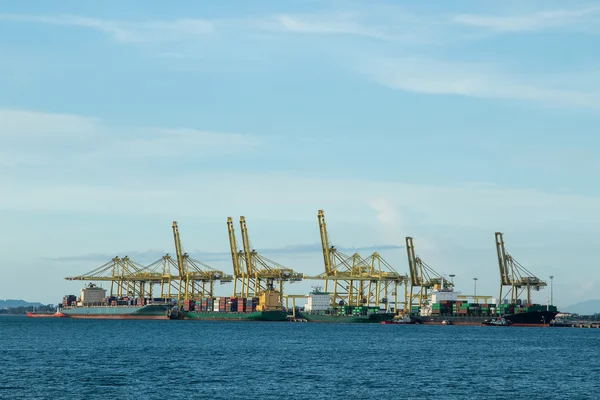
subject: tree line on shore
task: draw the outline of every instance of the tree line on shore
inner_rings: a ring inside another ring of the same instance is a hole
[[[35,308],[35,311],[42,312],[55,312],[57,308],[53,305],[49,304],[50,305],[43,305],[35,307],[29,306],[7,307],[0,309],[0,314],[6,314],[13,315],[24,314],[31,311]]]

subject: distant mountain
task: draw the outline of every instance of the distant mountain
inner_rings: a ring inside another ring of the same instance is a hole
[[[600,312],[600,299],[592,299],[586,301],[574,304],[564,308],[564,309],[559,310],[563,312],[576,313],[582,315],[592,315]]]
[[[42,306],[42,304],[38,302],[34,302],[32,303],[21,300],[8,299],[6,300],[0,300],[0,309],[8,308],[25,307],[29,307],[33,306],[37,307]]]

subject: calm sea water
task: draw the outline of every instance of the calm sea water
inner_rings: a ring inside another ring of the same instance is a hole
[[[121,321],[42,319],[19,317],[1,317],[0,322],[0,398],[15,399],[409,399],[600,399],[600,329],[380,325],[249,322],[161,321]]]

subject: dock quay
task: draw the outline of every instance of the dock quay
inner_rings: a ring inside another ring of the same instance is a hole
[[[558,322],[550,323],[549,326],[552,327],[561,327],[584,328],[600,328],[600,321],[560,321],[562,322]]]

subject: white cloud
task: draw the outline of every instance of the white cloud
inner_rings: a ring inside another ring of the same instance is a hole
[[[383,41],[400,42],[407,44],[423,44],[443,40],[445,35],[440,34],[440,21],[434,16],[419,16],[407,13],[397,8],[384,8],[372,7],[367,10],[363,10],[298,14],[281,14],[268,17],[240,20],[237,26],[250,28],[259,31],[267,31],[320,36],[327,35],[352,36],[379,40]]]
[[[276,17],[275,19],[278,27],[285,31],[299,33],[328,34],[345,34],[370,37],[380,39],[387,39],[388,35],[375,27],[368,27],[360,23],[351,15],[334,15],[330,16],[308,15],[288,15],[284,14]]]
[[[22,110],[0,109],[0,152],[3,156],[0,160],[0,165],[12,167],[20,165],[41,165],[74,161],[81,163],[96,161],[101,163],[112,162],[124,163],[136,159],[147,159],[197,157],[207,158],[227,155],[255,149],[260,143],[257,138],[239,134],[204,131],[190,128],[167,128],[111,126],[99,119],[67,114],[56,114]]]
[[[88,137],[98,133],[98,122],[96,119],[67,114],[47,113],[16,109],[0,109],[0,139],[10,137],[34,137],[38,139],[42,138],[62,138],[75,139]]]
[[[97,148],[81,154],[81,159],[90,159],[105,160],[125,157],[130,160],[142,158],[146,159],[170,157],[171,158],[224,156],[239,153],[244,150],[252,150],[257,147],[259,143],[257,139],[248,137],[241,134],[220,133],[184,128],[170,129],[138,128],[133,130],[135,134],[129,137],[115,137],[110,141],[98,144]]]
[[[368,201],[369,206],[377,212],[376,219],[378,223],[382,236],[384,236],[392,243],[404,243],[405,237],[410,235],[410,228],[401,216],[401,212],[399,208],[395,207],[386,197],[377,197]]]
[[[519,32],[566,27],[591,32],[600,32],[600,7],[594,5],[576,8],[540,11],[517,15],[497,15],[422,13],[409,13],[406,7],[384,6],[380,4],[364,8],[349,7],[341,10],[300,14],[285,13],[261,16],[213,19],[183,18],[168,20],[126,20],[106,19],[75,15],[50,15],[0,14],[0,21],[24,22],[79,27],[105,33],[117,41],[126,43],[171,42],[203,38],[214,33],[217,28],[227,32],[252,30],[256,33],[263,31],[321,35],[348,35],[390,41],[397,41],[415,44],[438,44],[447,40],[482,38],[471,32],[464,32],[460,28],[471,28],[478,31],[499,32]]]
[[[568,76],[557,77],[532,74],[517,74],[502,71],[495,67],[480,63],[450,62],[439,60],[406,57],[394,59],[377,59],[372,61],[363,68],[373,81],[388,87],[405,91],[430,94],[449,94],[480,98],[513,99],[531,101],[547,105],[597,109],[600,105],[600,87],[588,83],[600,81],[600,74],[596,73],[590,74],[587,86],[580,86],[581,78],[573,79],[572,85],[566,85],[564,81]],[[556,85],[556,81],[561,82],[561,86]]]
[[[95,18],[75,15],[46,15],[0,14],[0,20],[19,22],[59,25],[77,27],[94,30],[110,35],[114,40],[125,43],[170,42],[203,38],[219,29],[225,33],[234,32],[249,34],[255,37],[263,32],[283,32],[301,34],[330,35],[346,35],[412,43],[430,42],[432,38],[431,32],[440,24],[433,17],[427,18],[408,14],[398,9],[372,9],[368,11],[356,11],[304,14],[280,14],[255,17],[229,18],[208,20],[198,19],[185,19],[138,21],[127,21]],[[438,34],[434,36],[439,40],[445,36]],[[166,55],[171,55],[170,50]]]
[[[596,6],[587,6],[587,7],[568,9],[534,12],[529,14],[501,16],[495,15],[484,15],[462,14],[451,17],[451,21],[460,25],[464,25],[477,28],[482,28],[500,32],[514,32],[533,31],[564,27],[570,27],[576,29],[586,30],[593,29],[598,32],[598,24],[600,24],[600,7]]]
[[[19,22],[27,22],[49,24],[80,27],[98,31],[110,35],[115,41],[129,43],[158,42],[169,42],[187,39],[204,37],[212,33],[214,29],[213,24],[209,21],[197,19],[178,19],[170,21],[122,21],[70,15],[44,16],[32,15],[0,14],[0,20]]]
[[[316,209],[336,209],[337,218],[354,220],[359,222],[372,221],[379,216],[382,222],[391,226],[401,223],[399,216],[405,213],[419,216],[419,225],[446,226],[458,226],[485,229],[490,227],[525,224],[544,224],[553,221],[567,221],[589,225],[600,222],[597,210],[600,205],[600,198],[563,194],[553,194],[530,189],[516,189],[487,186],[464,185],[460,186],[433,186],[405,183],[350,180],[332,181],[300,178],[284,174],[253,175],[241,172],[226,173],[212,170],[187,176],[157,177],[150,175],[141,177],[136,187],[116,182],[108,187],[82,186],[71,184],[56,185],[50,182],[33,187],[23,187],[18,183],[7,190],[8,194],[0,199],[1,208],[24,210],[72,210],[72,204],[80,204],[76,210],[102,213],[108,209],[115,213],[160,213],[174,208],[189,216],[208,217],[216,215],[229,215],[236,209],[262,219],[288,215],[312,220]],[[145,199],[145,206],[140,208],[138,201],[140,197]],[[180,197],[180,188],[186,188],[186,197]],[[111,193],[110,197],[97,196],[102,191]],[[348,191],[353,187],[360,187],[361,191]],[[198,198],[202,198],[202,207],[198,207]],[[134,190],[139,196],[131,196]],[[356,214],[361,209],[365,214]]]

